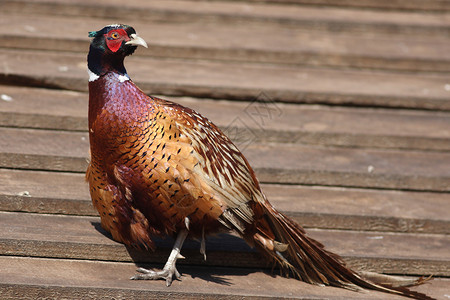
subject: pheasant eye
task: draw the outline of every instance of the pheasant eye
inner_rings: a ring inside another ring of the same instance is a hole
[[[111,35],[111,36],[113,39],[117,39],[119,36],[119,34],[117,32],[113,32]]]

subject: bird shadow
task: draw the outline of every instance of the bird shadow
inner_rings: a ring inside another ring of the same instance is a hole
[[[266,262],[260,254],[246,244],[240,237],[227,233],[222,233],[215,236],[209,237],[206,241],[206,261],[200,251],[200,241],[189,239],[185,241],[182,249],[182,253],[185,258],[177,261],[177,269],[183,274],[191,277],[218,284],[228,286],[233,285],[228,278],[239,276],[246,276],[252,273],[261,272],[273,276]],[[173,245],[174,239],[170,237],[165,238],[155,237],[153,240],[156,246],[155,251],[138,249],[130,246],[124,246],[129,254],[131,260],[138,268],[141,267],[147,269],[161,269],[166,261],[169,255]],[[111,234],[102,228],[100,222],[91,222],[94,229],[107,238],[114,241]]]

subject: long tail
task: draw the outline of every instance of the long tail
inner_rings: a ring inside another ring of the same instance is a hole
[[[292,273],[296,277],[305,282],[318,285],[326,285],[345,288],[352,290],[370,289],[404,296],[417,299],[433,299],[427,295],[409,290],[405,286],[419,285],[429,279],[421,278],[417,280],[404,282],[400,281],[398,277],[366,272],[357,273],[346,266],[344,261],[337,255],[326,250],[322,244],[307,236],[302,227],[286,216],[278,211],[268,202],[255,204],[255,210],[262,212],[261,216],[256,222],[256,227],[253,236],[247,236],[246,239],[277,263],[286,274]]]

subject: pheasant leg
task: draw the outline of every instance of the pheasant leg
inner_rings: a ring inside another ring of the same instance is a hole
[[[164,267],[161,271],[157,271],[149,270],[144,268],[140,268],[136,271],[141,274],[137,274],[129,279],[136,280],[153,280],[162,279],[166,280],[166,285],[170,286],[173,280],[174,275],[176,279],[179,279],[181,276],[176,267],[176,260],[184,258],[180,253],[183,244],[188,234],[188,230],[181,230],[177,237],[170,255]]]

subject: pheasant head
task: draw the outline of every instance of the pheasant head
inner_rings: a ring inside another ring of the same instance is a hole
[[[88,70],[90,77],[89,81],[93,81],[97,79],[101,76],[110,71],[118,73],[119,75],[126,76],[126,71],[123,62],[125,57],[134,53],[138,45],[148,48],[146,42],[140,37],[136,33],[133,27],[126,25],[113,24],[115,25],[109,25],[98,31],[89,32],[89,37],[93,38],[87,60],[88,60]]]

